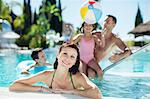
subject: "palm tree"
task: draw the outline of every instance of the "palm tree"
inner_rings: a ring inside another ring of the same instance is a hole
[[[44,12],[45,17],[48,19],[51,26],[49,27],[54,30],[55,30],[55,31],[60,33],[61,36],[62,28],[62,18],[61,11],[62,13],[61,8],[61,4],[60,0],[58,2],[58,8],[56,5],[56,0],[45,0],[47,1],[43,2],[43,5],[40,10],[42,11],[40,12]]]
[[[141,14],[141,11],[139,6],[138,4],[138,9],[135,21],[135,27],[142,23],[143,23],[143,18]]]
[[[12,21],[12,17],[11,19],[9,7],[6,3],[5,5],[2,0],[0,0],[0,19],[4,19],[9,21],[11,24]]]

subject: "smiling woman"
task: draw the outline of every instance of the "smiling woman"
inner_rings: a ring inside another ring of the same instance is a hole
[[[72,67],[72,64],[75,64],[76,60],[75,59],[77,58],[77,53],[75,49],[72,49],[72,48],[63,48],[63,49],[62,48],[60,54],[57,57],[61,59],[59,61],[61,65],[64,66],[66,65],[68,68],[71,68]],[[68,53],[66,53],[66,50]],[[79,58],[79,57],[78,58]],[[79,59],[78,59],[79,60]]]
[[[45,71],[38,74],[29,78],[25,79],[18,80],[13,83],[10,87],[10,91],[26,91],[51,93],[58,93],[60,94],[65,93],[77,95],[86,97],[94,99],[101,99],[101,93],[97,86],[88,79],[84,74],[80,73],[78,69],[80,64],[80,59],[79,50],[76,45],[64,43],[60,48],[60,49],[55,62],[54,65],[54,71]],[[41,86],[34,86],[32,85],[38,82],[42,82],[49,86],[48,88]],[[91,94],[88,94],[89,93]]]

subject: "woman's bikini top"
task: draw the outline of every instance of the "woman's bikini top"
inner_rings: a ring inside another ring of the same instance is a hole
[[[55,74],[56,71],[54,71],[51,83],[49,87],[50,88],[52,89],[52,85]],[[70,72],[70,77],[73,88],[76,89],[74,83],[73,84],[72,74]]]

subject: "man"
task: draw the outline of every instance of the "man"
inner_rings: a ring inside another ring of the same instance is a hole
[[[108,55],[111,50],[113,46],[117,46],[121,51],[122,52],[116,53],[109,58],[110,61],[113,62],[119,61],[119,60],[128,56],[131,54],[131,50],[126,46],[124,42],[113,33],[112,32],[112,31],[115,26],[117,22],[117,21],[116,17],[115,17],[111,15],[107,15],[105,20],[104,22],[104,26],[102,32],[102,33],[97,32],[93,34],[96,35],[100,38],[104,37],[105,39],[105,46],[103,47],[96,47],[95,50],[95,57],[98,62],[99,62],[107,56],[105,55]]]
[[[45,54],[42,49],[38,48],[34,50],[31,55],[32,58],[35,62],[35,64],[34,64],[27,69],[20,73],[23,74],[29,74],[29,70],[32,68],[40,66],[53,66],[51,64],[47,63],[46,64],[46,59]]]
[[[99,47],[97,46],[96,45],[94,54],[97,61],[98,62],[99,62],[107,56],[111,51],[113,47],[113,46],[117,46],[121,51],[122,52],[116,53],[110,57],[109,58],[110,61],[112,62],[116,62],[123,58],[124,58],[130,55],[131,54],[131,50],[126,46],[124,42],[113,33],[112,32],[112,31],[115,26],[117,22],[117,21],[116,17],[115,17],[111,15],[107,15],[105,20],[104,21],[104,26],[101,32],[94,32],[93,35],[97,35],[101,40],[103,38],[105,42],[104,46],[103,47]],[[95,76],[95,74],[92,69],[89,68],[88,71],[89,76],[91,77]]]

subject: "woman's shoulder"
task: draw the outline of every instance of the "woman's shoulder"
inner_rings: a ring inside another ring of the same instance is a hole
[[[78,72],[78,74],[77,72],[74,78],[74,81],[77,87],[78,86],[79,87],[80,86],[84,86],[84,87],[88,85],[87,83],[90,82],[87,76],[83,73]]]
[[[78,72],[75,74],[76,79],[81,80],[85,79],[85,75],[86,76],[84,73]]]

